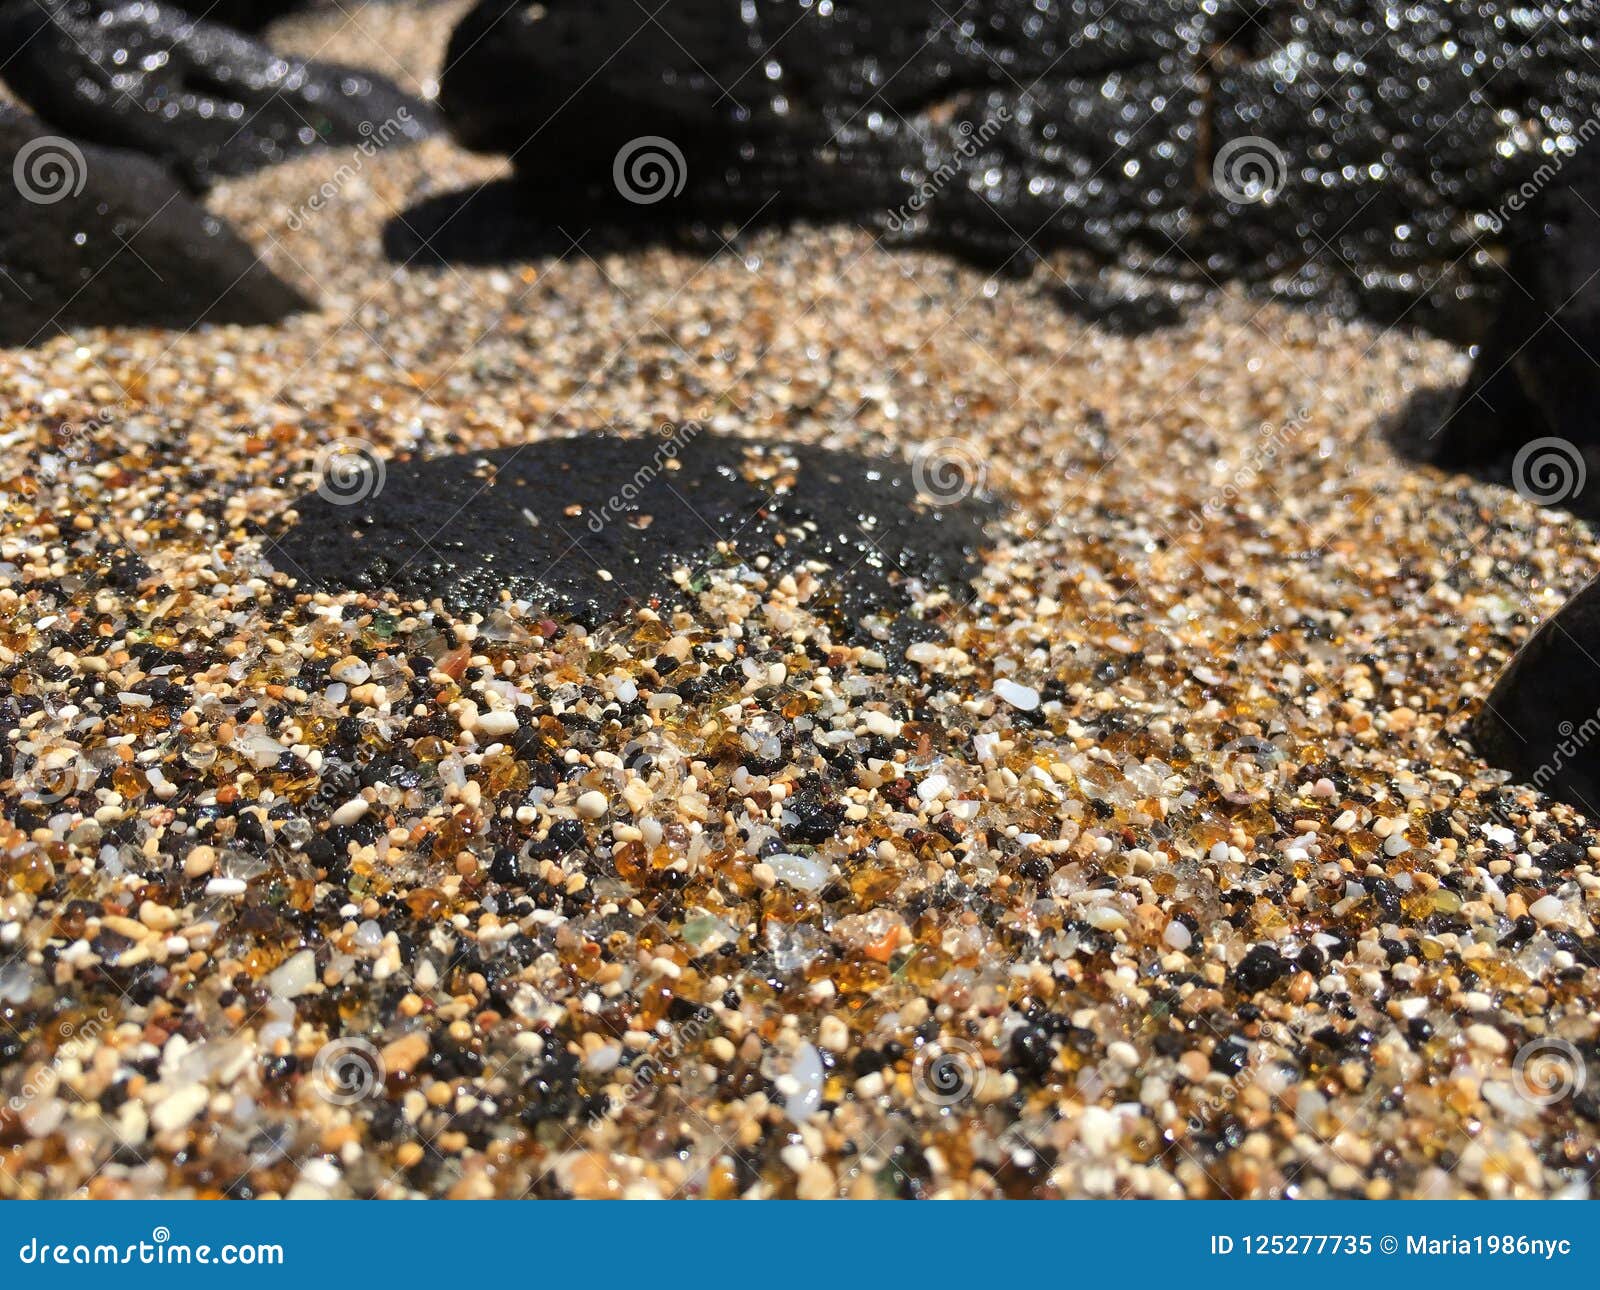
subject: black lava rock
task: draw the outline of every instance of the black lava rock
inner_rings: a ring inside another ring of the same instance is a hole
[[[0,10],[0,59],[6,84],[46,121],[83,139],[144,152],[159,158],[197,188],[217,177],[246,173],[313,146],[333,144],[374,148],[418,140],[431,131],[432,110],[382,77],[352,68],[279,56],[258,41],[155,0],[136,0],[106,11],[93,0],[8,0]]]
[[[1576,496],[1582,449],[1600,446],[1594,411],[1600,389],[1600,160],[1581,152],[1568,162],[1548,161],[1529,188],[1532,199],[1504,212],[1510,250],[1495,320],[1481,345],[1465,388],[1438,437],[1437,464],[1468,468],[1507,459],[1514,468],[1512,484],[1534,499],[1565,502]],[[1516,454],[1533,441],[1554,436],[1567,441],[1569,451],[1552,444],[1530,451],[1517,466]]]
[[[994,264],[1073,244],[1141,268],[1197,281],[1228,274],[1270,283],[1289,294],[1341,295],[1377,314],[1397,315],[1425,294],[1443,311],[1496,279],[1484,222],[1538,163],[1532,142],[1566,147],[1600,102],[1600,69],[1589,56],[1594,21],[1573,5],[1427,0],[976,0],[955,12],[933,0],[841,0],[801,8],[785,0],[679,0],[646,18],[631,0],[571,4],[482,0],[453,33],[440,98],[456,135],[470,147],[507,153],[547,201],[649,202],[664,210],[861,218],[897,236],[939,243]]]
[[[1046,1026],[1024,1025],[1017,1028],[1012,1035],[1009,1056],[1009,1065],[1011,1069],[1019,1071],[1036,1081],[1041,1080],[1048,1074],[1054,1064],[1057,1055],[1056,1048],[1051,1031]]]
[[[0,186],[0,344],[25,345],[47,340],[71,326],[129,325],[189,328],[201,322],[271,324],[310,305],[297,291],[274,276],[227,226],[184,195],[164,169],[138,154],[74,143],[51,133],[34,117],[0,106],[0,172],[17,180]]]
[[[266,550],[269,560],[304,586],[395,592],[405,598],[440,599],[452,610],[491,609],[503,588],[545,610],[592,625],[619,616],[635,604],[690,603],[715,567],[763,563],[763,576],[773,580],[814,560],[830,570],[809,605],[841,636],[893,649],[932,630],[912,613],[915,584],[957,591],[974,576],[983,523],[996,509],[982,497],[918,491],[955,483],[950,477],[931,483],[904,463],[803,446],[766,445],[681,427],[670,434],[636,437],[594,433],[492,452],[384,463],[331,461],[319,490],[296,503],[298,518]],[[872,634],[867,617],[889,616],[887,640]],[[678,568],[689,571],[687,585],[674,580]]]
[[[1289,972],[1290,966],[1277,950],[1268,945],[1258,944],[1249,949],[1234,970],[1234,983],[1242,992],[1253,993],[1268,988]]]
[[[1473,738],[1480,753],[1489,763],[1512,772],[1518,780],[1584,810],[1591,820],[1600,820],[1600,583],[1599,579],[1585,587],[1524,644],[1495,685],[1473,725]]]
[[[276,20],[307,7],[303,0],[193,0],[193,13],[207,22],[249,32],[258,32]],[[95,0],[95,8],[103,13],[112,11],[127,0]]]
[[[307,7],[303,0],[193,0],[193,8],[208,22],[247,32],[258,32],[278,19]]]

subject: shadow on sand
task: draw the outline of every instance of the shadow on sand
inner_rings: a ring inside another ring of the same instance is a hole
[[[658,206],[633,204],[592,190],[531,190],[527,184],[509,178],[426,198],[388,220],[383,232],[383,252],[392,263],[418,268],[483,267],[563,258],[578,249],[592,256],[664,247],[708,256],[724,251],[737,254],[739,239],[753,232],[788,228],[805,216],[774,202],[752,217],[745,211],[677,213]],[[1045,288],[1068,314],[1128,336],[1142,336],[1182,323],[1188,306],[1205,296],[1191,285],[1122,294],[1092,272]],[[969,245],[933,238],[918,240],[886,236],[868,213],[833,221],[856,224],[875,236],[884,250],[933,252],[999,279],[1025,281],[1038,263],[1032,253],[986,256]]]
[[[882,224],[880,208],[841,209],[825,219],[799,201],[771,201],[752,216],[748,208],[682,207],[626,202],[612,187],[536,187],[512,175],[474,187],[434,195],[391,217],[383,231],[383,252],[392,263],[418,268],[481,267],[559,259],[577,251],[594,256],[664,247],[706,256],[737,251],[741,236],[804,222],[854,225],[874,236],[882,250],[931,252],[1000,280],[1025,281],[1031,277],[1070,316],[1132,339],[1181,325],[1192,307],[1215,295],[1215,283],[1146,270],[1127,282],[1131,271],[1112,265],[1036,275],[1040,257],[1031,246],[1000,236],[960,237],[933,230],[923,233],[891,232]],[[1404,322],[1417,330],[1462,343],[1478,337],[1488,316],[1483,300],[1462,303],[1444,291],[1418,301],[1352,295],[1347,285],[1330,280],[1323,291],[1274,295],[1266,284],[1244,281],[1251,295],[1389,326]]]
[[[1504,433],[1496,430],[1491,409],[1479,408],[1456,387],[1432,387],[1416,391],[1397,415],[1383,427],[1384,437],[1398,456],[1407,461],[1513,490],[1531,501],[1555,506],[1589,522],[1600,521],[1600,448],[1578,448],[1582,456],[1539,454],[1537,440],[1528,456],[1518,463],[1523,446],[1518,444],[1470,460],[1463,450],[1471,445],[1503,441]]]

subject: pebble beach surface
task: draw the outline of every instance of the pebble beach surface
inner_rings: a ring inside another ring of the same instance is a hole
[[[1586,1196],[1596,1168],[1597,839],[1580,816],[1485,766],[1464,730],[1513,650],[1594,571],[1591,531],[1503,489],[1416,467],[1388,438],[1417,391],[1460,383],[1467,356],[1446,343],[1218,294],[1143,336],[1098,326],[1068,306],[1085,268],[1061,259],[1009,281],[842,229],[754,230],[619,249],[573,224],[550,252],[488,265],[383,256],[418,204],[497,177],[503,167],[434,138],[412,149],[328,150],[219,187],[210,204],[322,307],[273,328],[85,333],[1,356],[0,705],[7,741],[0,791],[0,1196]],[[279,555],[279,538],[334,457],[390,462],[595,434],[670,435],[682,429],[852,453],[919,472],[934,507],[981,492],[998,506],[973,578],[952,588],[907,583],[926,631],[906,645],[891,621],[823,615],[828,566],[763,571],[730,546],[621,618],[582,627],[523,601],[456,613],[375,591],[335,591]],[[426,93],[458,6],[363,6],[279,25],[281,48],[367,67]]]

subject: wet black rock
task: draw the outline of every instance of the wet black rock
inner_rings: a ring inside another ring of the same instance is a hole
[[[309,306],[305,299],[261,264],[248,244],[186,196],[162,167],[137,154],[73,143],[54,135],[37,118],[0,106],[0,170],[10,181],[0,187],[0,344],[23,345],[50,339],[69,326],[134,325],[188,328],[200,322],[270,324]]]
[[[205,21],[247,32],[258,32],[273,22],[306,7],[304,0],[191,0],[196,16],[203,16]]]
[[[688,604],[720,567],[774,580],[812,560],[828,567],[821,589],[808,604],[843,638],[875,643],[872,614],[890,617],[884,644],[889,651],[932,630],[913,608],[919,585],[964,599],[993,504],[946,487],[954,481],[941,475],[925,497],[918,473],[904,463],[809,447],[763,445],[681,427],[667,435],[631,437],[597,433],[486,453],[366,465],[358,460],[329,463],[320,489],[295,504],[299,519],[268,543],[266,557],[306,589],[393,591],[407,599],[439,599],[452,611],[491,609],[504,588],[542,611],[595,625],[640,604]],[[673,579],[677,568],[690,571],[686,586]]]
[[[250,32],[258,32],[273,22],[306,7],[304,0],[191,0],[193,14],[207,22]],[[119,5],[119,0],[95,0],[95,9],[104,12],[114,11]]]
[[[1535,495],[1562,484],[1563,456],[1572,472],[1583,448],[1600,448],[1600,425],[1594,417],[1600,398],[1600,159],[1583,152],[1565,163],[1551,161],[1529,184],[1532,199],[1504,212],[1511,247],[1493,325],[1481,344],[1465,389],[1438,434],[1434,460],[1445,467],[1472,467],[1500,461],[1515,467],[1518,453],[1533,441],[1554,436],[1568,442],[1568,450],[1553,444],[1532,448],[1516,470],[1522,491]],[[1551,499],[1565,504],[1577,495],[1568,488],[1569,496]]]
[[[1591,820],[1600,820],[1600,582],[1591,582],[1528,640],[1502,674],[1473,724],[1473,738],[1480,754],[1492,765],[1511,771],[1517,783],[1525,783],[1583,810]]]
[[[9,88],[50,124],[83,139],[144,152],[162,160],[194,186],[260,168],[306,148],[333,144],[372,149],[422,139],[434,120],[428,106],[378,75],[352,68],[279,56],[258,41],[152,0],[133,0],[106,11],[92,0],[8,0],[0,9],[0,74]]]
[[[680,0],[650,16],[628,0],[558,3],[482,0],[453,33],[440,97],[457,136],[471,147],[511,154],[521,174],[551,200],[654,200],[662,211],[776,211],[868,220],[895,236],[927,240],[997,265],[1070,244],[1179,279],[1237,276],[1415,322],[1432,310],[1471,325],[1469,302],[1497,275],[1484,236],[1494,213],[1535,165],[1534,148],[1569,145],[1600,102],[1600,68],[1589,55],[1594,23],[1578,6],[1437,0],[978,0],[957,10],[930,0],[841,0],[801,7],[784,0]],[[642,134],[672,144],[629,154]]]

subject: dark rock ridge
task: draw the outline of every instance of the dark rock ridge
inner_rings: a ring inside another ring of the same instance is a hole
[[[1579,500],[1583,482],[1574,474],[1563,491],[1559,473],[1541,481],[1536,467],[1560,470],[1562,450],[1554,444],[1516,460],[1520,449],[1541,438],[1557,437],[1571,446],[1564,453],[1569,470],[1576,472],[1584,450],[1600,449],[1600,215],[1600,158],[1581,151],[1562,167],[1548,166],[1543,184],[1529,184],[1533,197],[1521,210],[1506,212],[1510,251],[1494,320],[1481,345],[1465,389],[1438,433],[1433,458],[1438,465],[1467,468],[1494,465],[1524,492],[1543,500],[1546,487],[1566,493],[1548,500],[1593,511],[1593,502]]]
[[[152,0],[136,0],[106,10],[91,0],[8,0],[0,10],[0,76],[41,118],[77,137],[158,157],[197,188],[218,177],[246,173],[307,148],[322,145],[397,144],[425,137],[433,120],[430,108],[377,74],[346,67],[279,56],[256,40]]]
[[[191,0],[191,8],[194,16],[208,23],[220,25],[247,32],[257,32],[279,19],[308,7],[307,0]],[[118,6],[118,0],[95,0],[95,9],[105,12],[114,11]]]
[[[1517,780],[1583,809],[1592,821],[1600,820],[1600,581],[1591,582],[1528,640],[1500,677],[1473,726],[1473,737],[1481,755],[1493,765],[1511,771]]]
[[[276,20],[309,7],[305,0],[191,0],[195,14],[208,22],[247,32],[258,32]],[[105,8],[114,7],[102,0]]]
[[[165,169],[136,154],[86,145],[67,146],[34,117],[0,105],[0,170],[8,179],[0,188],[0,345],[22,345],[53,338],[58,331],[74,325],[143,325],[187,328],[201,322],[258,324],[275,322],[308,306],[304,298],[260,263],[250,247],[180,191]]]
[[[544,194],[614,198],[612,165],[620,149],[644,133],[666,137],[684,155],[684,188],[659,209],[742,213],[771,208],[802,215],[868,218],[899,236],[932,240],[996,264],[1068,244],[1184,279],[1244,276],[1293,294],[1340,295],[1378,314],[1452,312],[1493,278],[1488,220],[1533,165],[1536,151],[1567,145],[1600,103],[1600,68],[1591,55],[1598,25],[1582,5],[1338,0],[981,0],[958,8],[925,0],[679,0],[648,16],[629,0],[482,0],[453,33],[440,98],[455,132],[467,146],[512,154],[520,172]],[[1264,139],[1271,148],[1232,149],[1244,139]]]
[[[321,489],[295,503],[299,518],[267,547],[268,560],[309,589],[393,591],[406,599],[440,600],[453,612],[494,607],[503,588],[537,608],[591,625],[618,617],[635,604],[687,604],[718,566],[761,567],[770,581],[811,561],[827,567],[810,608],[825,615],[843,640],[877,641],[864,619],[875,614],[892,618],[885,643],[890,649],[929,630],[914,606],[916,583],[966,599],[961,589],[975,575],[984,521],[996,512],[991,502],[944,491],[955,480],[941,474],[925,499],[914,470],[904,463],[803,446],[768,445],[681,428],[670,436],[627,437],[597,433],[492,452],[387,463],[381,475],[330,472]],[[694,573],[688,590],[673,581],[677,567]],[[723,540],[735,554],[718,553]]]

